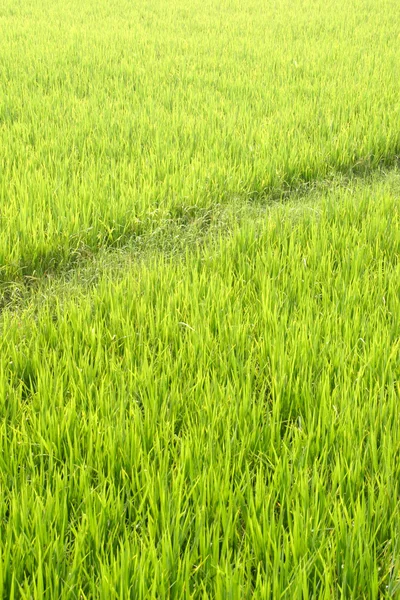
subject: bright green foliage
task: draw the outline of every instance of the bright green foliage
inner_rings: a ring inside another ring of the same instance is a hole
[[[100,246],[122,243],[130,234],[140,234],[148,223],[191,204],[206,207],[240,196],[252,197],[346,169],[375,167],[380,160],[391,162],[400,149],[400,37],[400,12],[397,0],[159,0],[0,0],[0,279],[9,281],[18,276],[36,274],[71,261],[82,253],[82,244],[95,251]]]
[[[394,598],[399,596],[400,562],[398,535],[400,525],[399,282],[399,174],[382,182],[333,191],[322,199],[269,209],[262,221],[242,223],[233,234],[171,258],[161,255],[96,274],[97,284],[89,290],[72,278],[69,291],[46,288],[23,309],[3,312],[1,346],[0,507],[0,595],[6,598],[295,598]]]
[[[0,553],[0,598],[15,600],[92,599],[362,599],[400,598],[400,295],[400,175],[396,167],[400,150],[400,9],[395,0],[0,0]],[[379,167],[381,175],[354,180]],[[272,201],[289,197],[290,203],[272,206]]]

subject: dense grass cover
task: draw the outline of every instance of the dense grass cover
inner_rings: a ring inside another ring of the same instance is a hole
[[[336,170],[374,166],[382,160],[389,162],[399,153],[400,91],[399,45],[400,17],[397,0],[265,0],[140,0],[68,0],[1,0],[0,13],[0,278],[7,281],[71,262],[87,246],[94,250],[103,245],[122,243],[128,234],[141,234],[149,220],[177,215],[185,205],[208,206],[240,196],[252,197],[327,175]]]
[[[44,288],[22,306],[2,313],[0,390],[1,402],[0,441],[0,596],[10,598],[377,598],[399,597],[400,460],[399,395],[399,174],[370,186],[354,185],[299,203],[269,209],[261,220],[243,222],[229,235],[169,258],[153,253],[139,261],[78,273],[66,285]]]
[[[400,389],[399,201],[400,107],[400,11],[396,0],[220,0],[69,0],[0,0],[0,597],[14,600],[192,598],[380,599],[400,597]],[[355,180],[379,167],[380,174]]]

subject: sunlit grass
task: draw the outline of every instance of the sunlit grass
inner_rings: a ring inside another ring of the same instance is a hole
[[[209,598],[374,599],[400,597],[399,511],[400,391],[399,201],[400,107],[400,11],[395,0],[265,0],[144,0],[0,1],[0,598],[13,599]]]
[[[400,92],[399,46],[400,12],[394,0],[313,1],[291,0],[224,0],[220,2],[184,0],[129,2],[125,0],[73,0],[69,2],[32,0],[18,4],[10,0],[3,0],[0,7],[0,278],[6,281],[66,266],[88,246],[92,252],[106,245],[122,245],[130,235],[139,235],[148,224],[191,205],[206,207],[238,197],[255,197],[319,177],[330,177],[335,170],[368,169],[382,161],[390,163],[399,152]]]
[[[49,285],[19,308],[3,312],[0,358],[1,423],[0,428],[1,544],[0,596],[10,598],[395,598],[399,592],[399,350],[399,181],[398,174],[367,187],[359,183],[306,202],[271,208],[261,220],[243,220],[237,228],[231,223],[231,234],[171,256],[151,252],[146,260],[94,265],[70,277],[67,288]]]

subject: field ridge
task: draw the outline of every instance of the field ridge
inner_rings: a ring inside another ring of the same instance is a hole
[[[381,160],[378,165],[373,166],[367,161],[358,162],[347,169],[336,170],[330,178],[325,177],[284,186],[266,191],[232,196],[230,200],[219,203],[215,202],[206,207],[191,204],[174,206],[167,214],[157,214],[157,210],[138,221],[136,227],[127,227],[121,224],[111,227],[109,236],[103,239],[101,244],[95,248],[85,243],[85,235],[74,236],[76,249],[63,258],[52,252],[31,262],[26,261],[17,268],[12,276],[7,276],[7,265],[0,267],[0,311],[16,296],[15,289],[35,289],[38,283],[47,278],[61,277],[76,266],[92,261],[97,254],[113,250],[134,249],[139,253],[145,248],[155,248],[157,245],[162,252],[173,251],[177,237],[189,240],[190,236],[197,234],[196,243],[203,239],[209,228],[219,230],[225,226],[226,217],[235,220],[234,212],[240,219],[246,211],[254,216],[263,214],[268,207],[279,202],[302,201],[312,195],[325,192],[331,188],[346,187],[357,182],[369,183],[378,178],[385,178],[391,171],[396,172],[400,163],[399,154],[394,154]]]

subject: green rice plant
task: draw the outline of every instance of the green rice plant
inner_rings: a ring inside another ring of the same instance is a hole
[[[396,0],[313,1],[293,0],[223,0],[217,3],[203,0],[146,0],[134,3],[123,0],[76,1],[32,0],[17,4],[12,0],[2,0],[0,7],[0,281],[10,281],[55,270],[105,246],[117,246],[192,206],[212,209],[216,202],[229,203],[235,198],[259,198],[344,170],[364,170],[395,161],[399,154],[400,87],[399,52],[400,17]]]
[[[270,208],[261,220],[243,220],[230,236],[219,236],[202,247],[193,246],[174,256],[152,253],[143,261],[97,267],[96,282],[91,288],[78,270],[63,291],[57,285],[42,287],[19,309],[4,309],[1,319],[0,358],[0,596],[10,598],[397,598],[400,590],[399,531],[399,370],[399,174],[366,186],[361,183],[333,190],[306,202]]]

